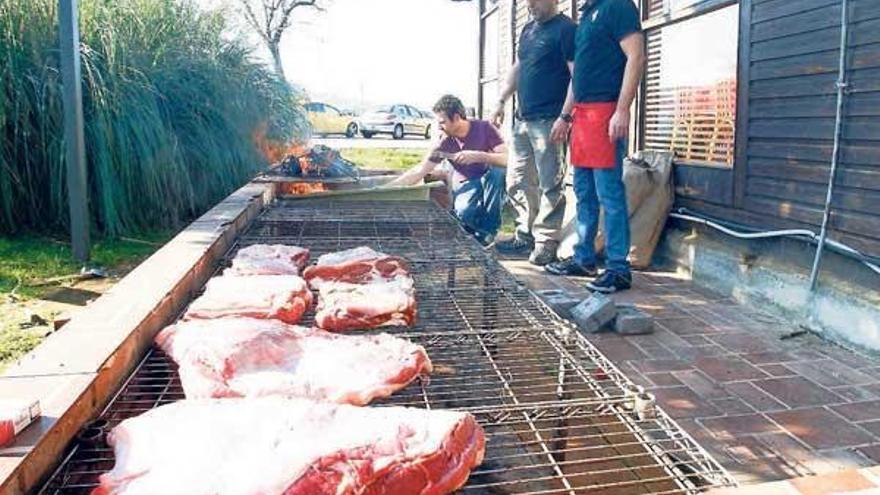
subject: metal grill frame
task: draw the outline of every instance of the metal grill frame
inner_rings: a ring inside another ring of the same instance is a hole
[[[415,328],[387,328],[379,330],[412,340],[425,347],[436,368],[430,379],[421,379],[376,406],[397,405],[428,408],[452,408],[473,413],[487,433],[486,461],[474,471],[461,493],[528,493],[532,494],[619,493],[694,494],[716,486],[736,486],[735,479],[660,408],[654,408],[640,417],[633,408],[632,383],[569,322],[558,317],[545,303],[521,284],[463,230],[450,214],[426,202],[344,202],[336,205],[326,200],[280,200],[269,206],[232,247],[216,271],[221,272],[240,247],[256,243],[287,243],[310,248],[314,256],[338,249],[366,245],[410,259],[416,284],[420,321]],[[158,349],[149,352],[100,416],[112,425],[141,412],[184,398],[174,363]],[[109,447],[75,444],[40,494],[88,493],[95,485],[97,475],[113,466],[113,451]],[[384,232],[406,230],[410,235],[391,239]],[[399,225],[401,229],[382,229],[383,225]],[[313,311],[302,324],[310,325]],[[592,442],[582,446],[568,447],[579,442]],[[600,480],[607,476],[616,478],[606,482]],[[601,467],[610,463],[624,467]],[[360,235],[348,236],[346,229]],[[528,349],[528,357],[518,353]]]

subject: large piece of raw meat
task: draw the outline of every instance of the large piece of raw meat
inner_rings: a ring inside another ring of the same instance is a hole
[[[313,289],[319,290],[324,284],[334,282],[342,282],[356,284],[365,284],[393,280],[399,278],[410,278],[408,264],[401,258],[378,252],[368,247],[361,247],[328,254],[319,257],[316,265],[306,268],[303,275]]]
[[[401,277],[389,281],[366,284],[355,284],[340,282],[327,283],[321,286],[315,320],[318,327],[331,331],[345,331],[357,329],[368,329],[383,326],[413,326],[416,319],[416,302],[412,279],[408,277]]]
[[[225,274],[240,275],[299,275],[309,260],[309,253],[308,249],[295,246],[279,245],[257,244],[240,249],[232,261],[231,267],[224,272]]]
[[[183,321],[168,327],[157,336],[156,343],[178,364],[180,377],[187,398],[255,397],[277,395],[360,405],[367,404],[376,398],[386,397],[407,385],[420,375],[431,373],[431,363],[423,347],[386,334],[372,336],[335,334],[316,329],[292,326],[273,320],[257,320],[246,318],[222,318],[224,319]]]
[[[122,422],[107,437],[115,452],[116,466],[102,477],[93,495],[351,495],[359,494],[440,495],[449,493],[464,485],[471,470],[482,462],[485,441],[483,431],[470,413],[390,407],[371,408],[271,397],[256,399],[221,399],[187,400],[163,406]]]
[[[248,276],[224,275],[211,279],[206,285],[204,294],[193,301],[185,315],[185,319],[207,319],[227,317],[247,317],[261,319],[276,319],[293,324],[299,322],[303,314],[312,305],[313,297],[306,283],[301,277],[290,275],[266,275]]]

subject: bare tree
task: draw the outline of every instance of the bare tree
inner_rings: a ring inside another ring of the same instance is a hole
[[[280,45],[283,34],[291,26],[291,17],[294,10],[301,7],[308,7],[323,11],[320,0],[238,0],[242,6],[244,17],[249,26],[254,29],[265,43],[272,57],[276,73],[283,79],[285,75],[280,55]]]

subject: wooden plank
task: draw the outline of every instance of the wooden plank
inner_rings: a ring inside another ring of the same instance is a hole
[[[767,158],[752,158],[749,162],[748,172],[750,177],[760,177],[773,178],[779,180],[795,180],[823,184],[827,184],[830,165],[830,162],[807,161],[808,160],[795,161]],[[836,183],[842,186],[880,191],[880,168],[870,169],[855,166],[841,162],[838,169]]]
[[[806,160],[830,162],[832,151],[832,143],[830,137],[826,140],[810,142],[782,142],[775,140],[750,139],[749,148],[749,159],[756,157],[777,158],[792,161]],[[880,169],[880,147],[875,146],[856,145],[844,142],[841,148],[840,162],[844,163],[871,167]]]
[[[680,165],[676,165],[674,171],[676,195],[722,205],[733,206],[733,171],[729,168]]]
[[[737,90],[734,145],[734,165],[732,187],[732,204],[737,207],[742,207],[745,197],[746,180],[748,173],[747,153],[748,147],[748,128],[752,113],[750,101],[751,87],[751,77],[752,39],[751,28],[754,17],[754,7],[751,0],[742,0],[740,5],[739,18],[739,36],[737,77],[738,85]]]
[[[748,136],[752,137],[770,139],[786,138],[791,139],[822,139],[831,138],[834,134],[834,118],[803,118],[799,119],[753,119],[750,123]]]
[[[834,2],[824,7],[811,10],[804,10],[800,9],[784,17],[762,22],[754,22],[753,27],[753,42],[779,38],[809,31],[813,31],[839,25],[840,13],[839,2]],[[757,11],[762,6],[755,6]],[[801,2],[790,2],[797,5]]]
[[[823,211],[821,207],[808,205],[788,200],[783,200],[747,194],[746,209],[751,212],[806,223],[818,228],[822,221]],[[832,210],[830,225],[833,229],[868,238],[880,240],[877,236],[880,231],[880,217],[859,214],[851,212],[842,212],[838,210]]]
[[[751,116],[757,118],[835,117],[836,107],[836,95],[831,94],[817,96],[805,97],[796,96],[784,98],[752,99],[750,103],[751,107]],[[880,116],[880,92],[850,94],[846,97],[844,110],[846,117],[863,117]]]
[[[797,1],[787,0],[775,0],[769,1],[756,2],[754,9],[753,20],[756,23],[764,22],[776,19],[788,17],[803,12],[837,4],[840,0],[801,0]]]
[[[754,80],[750,81],[750,98],[767,98],[822,95],[836,95],[835,83],[837,78],[837,73],[828,73],[805,75],[794,78],[774,79]]]
[[[805,204],[823,208],[826,196],[827,185],[822,183],[812,183],[783,179],[752,177],[748,180],[747,194],[782,200],[793,200]],[[880,191],[865,189],[858,189],[842,186],[838,183],[832,199],[832,207],[841,215],[847,215],[845,210],[872,215],[880,210]],[[875,235],[880,239],[880,231]]]

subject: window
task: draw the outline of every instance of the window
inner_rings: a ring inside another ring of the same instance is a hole
[[[643,125],[643,147],[649,150],[674,150],[678,161],[732,167],[734,158],[739,5],[734,4],[729,6],[677,22],[655,24],[646,32],[648,65],[645,81]],[[698,4],[695,0],[665,0],[670,7],[666,12]],[[649,0],[647,14],[652,16],[657,10],[658,0]]]
[[[333,116],[340,116],[341,114],[338,109],[332,106],[328,105],[324,105],[325,112]]]

